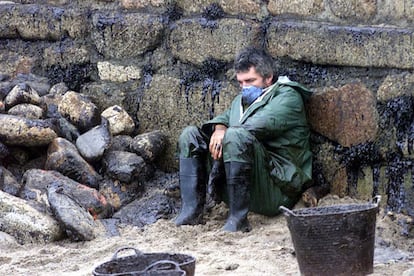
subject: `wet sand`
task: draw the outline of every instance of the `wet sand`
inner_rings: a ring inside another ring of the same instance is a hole
[[[285,217],[281,215],[271,218],[255,214],[249,214],[249,219],[252,226],[252,231],[248,233],[228,233],[221,230],[227,214],[227,208],[223,203],[215,207],[207,217],[204,225],[176,227],[171,220],[160,220],[155,223],[144,228],[139,228],[128,225],[119,229],[120,235],[116,236],[101,236],[92,241],[74,243],[67,240],[45,245],[19,245],[1,248],[0,259],[0,275],[92,275],[94,268],[111,259],[116,250],[126,246],[135,248],[145,253],[157,252],[180,253],[191,255],[196,259],[196,275],[300,275],[299,268]],[[400,235],[401,229],[397,221],[380,213],[377,217],[376,232],[376,241],[373,276],[393,275],[414,275],[414,257],[412,250],[414,241]],[[134,250],[123,250],[118,257],[134,254]]]

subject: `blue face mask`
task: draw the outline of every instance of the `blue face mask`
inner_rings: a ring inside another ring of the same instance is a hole
[[[242,89],[242,103],[245,104],[249,105],[255,101],[262,93],[263,92],[262,88],[254,86],[244,86]]]

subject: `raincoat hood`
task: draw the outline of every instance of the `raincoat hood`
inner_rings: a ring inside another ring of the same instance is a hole
[[[313,92],[304,86],[297,82],[292,81],[286,76],[279,76],[277,81],[275,84],[282,88],[283,86],[287,86],[291,87],[300,93],[304,102],[305,102],[310,98],[313,93]]]

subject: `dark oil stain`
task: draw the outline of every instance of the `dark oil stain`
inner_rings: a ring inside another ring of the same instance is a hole
[[[414,165],[411,155],[413,152],[414,128],[414,101],[412,96],[402,96],[390,100],[379,106],[380,120],[383,128],[394,128],[396,132],[395,148],[391,144],[385,153],[381,154],[378,145],[374,142],[369,142],[350,147],[343,147],[337,144],[335,151],[340,155],[340,162],[347,168],[348,192],[350,196],[357,196],[357,184],[358,178],[364,177],[362,168],[371,167],[373,176],[373,191],[372,196],[380,194],[380,168],[385,166],[385,181],[384,185],[387,196],[387,209],[391,211],[407,213],[414,216],[414,209],[412,204],[410,204],[414,193]],[[411,185],[408,189],[405,185],[406,177],[411,174]]]
[[[336,152],[341,154],[340,161],[347,169],[348,185],[348,194],[352,196],[356,196],[357,192],[357,183],[359,176],[363,173],[362,169],[365,167],[375,166],[373,165],[378,164],[382,161],[382,158],[380,152],[377,146],[373,142],[363,143],[355,146],[349,147],[343,147],[339,145],[335,148]]]
[[[212,3],[212,4],[203,9],[202,16],[199,21],[202,27],[212,29],[210,30],[216,29],[218,28],[218,24],[217,20],[224,17],[225,13],[220,5],[216,3]]]
[[[202,88],[202,100],[205,104],[209,96],[211,103],[211,107],[208,113],[211,119],[214,115],[214,104],[219,102],[219,96],[221,89],[221,77],[225,71],[227,65],[225,62],[217,60],[212,58],[208,58],[203,62],[201,67],[184,73],[184,74],[180,81],[180,94],[184,89],[184,94],[186,99],[187,107],[190,104],[189,99],[195,84],[201,82],[203,83]]]
[[[162,18],[164,22],[168,24],[169,22],[179,20],[183,15],[183,11],[181,7],[180,7],[175,3],[167,6],[166,11],[162,14]]]
[[[50,81],[51,85],[53,85],[62,82],[66,84],[68,88],[75,91],[80,91],[81,85],[85,83],[90,81],[90,75],[93,70],[93,66],[88,63],[86,64],[73,64],[66,66],[68,67],[64,67],[57,65],[53,65],[46,70],[46,73]]]
[[[225,14],[221,6],[217,3],[212,3],[212,4],[208,6],[205,8],[204,9],[201,16],[209,20],[216,20],[224,17]]]

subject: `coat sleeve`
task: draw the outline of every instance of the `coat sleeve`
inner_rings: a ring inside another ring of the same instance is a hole
[[[295,128],[307,125],[306,120],[303,101],[301,95],[291,87],[284,87],[281,93],[272,97],[269,102],[247,119],[243,126],[257,138],[260,140],[270,140],[284,135],[291,130]]]
[[[203,132],[207,134],[210,137],[213,132],[213,126],[217,124],[222,124],[228,127],[229,125],[229,120],[231,112],[231,108],[230,108],[226,110],[226,111],[210,120],[202,124],[201,128]]]

